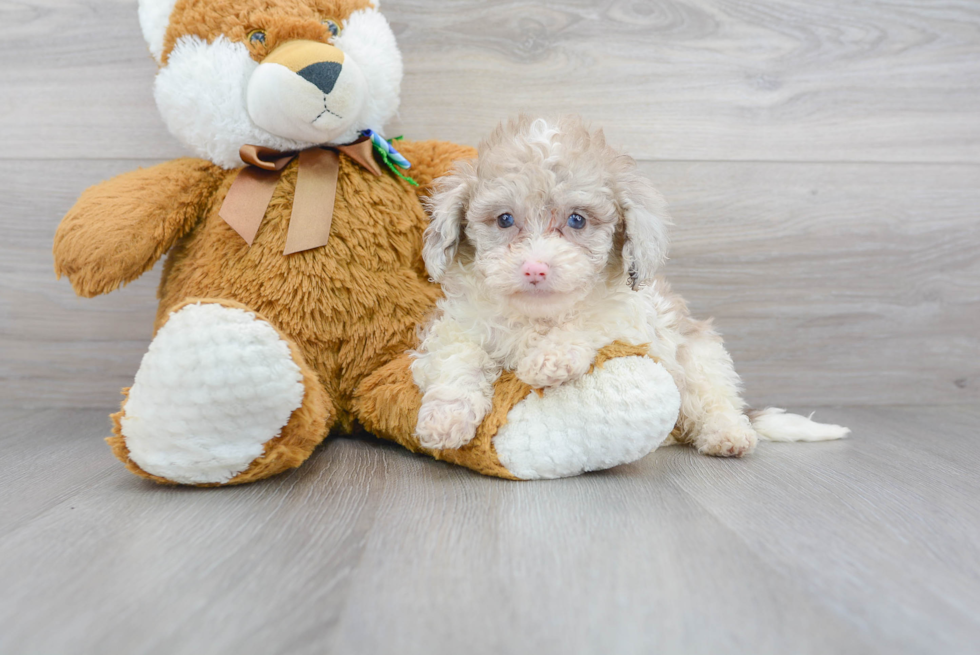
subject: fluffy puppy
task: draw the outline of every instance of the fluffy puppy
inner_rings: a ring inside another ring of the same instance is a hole
[[[470,441],[491,406],[494,382],[505,368],[536,389],[554,387],[588,373],[598,349],[617,340],[650,346],[650,351],[672,375],[683,399],[675,437],[712,456],[741,456],[753,450],[759,436],[777,440],[819,440],[841,438],[848,429],[823,425],[773,409],[747,416],[731,358],[709,322],[692,319],[685,304],[656,273],[666,258],[668,217],[665,200],[636,169],[635,161],[608,146],[601,131],[591,131],[578,117],[566,116],[553,121],[523,117],[500,125],[480,146],[477,161],[459,163],[452,174],[438,181],[428,204],[432,220],[425,236],[423,256],[431,277],[442,285],[445,296],[422,333],[411,371],[424,395],[416,429],[421,445],[435,449],[459,448]]]

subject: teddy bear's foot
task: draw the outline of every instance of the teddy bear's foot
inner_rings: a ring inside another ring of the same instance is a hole
[[[200,302],[181,306],[159,330],[141,364],[122,411],[114,417],[118,435],[109,441],[117,455],[139,474],[163,482],[199,485],[233,484],[261,478],[300,464],[326,435],[329,407],[325,392],[296,349],[272,325],[244,307],[230,303]]]
[[[544,391],[540,396],[532,393],[510,410],[506,424],[502,425],[492,441],[500,463],[519,479],[547,479],[573,476],[584,472],[600,470],[635,461],[658,447],[669,435],[676,422],[680,405],[679,393],[669,373],[659,364],[644,356],[627,356],[609,360],[589,374],[574,381]]]

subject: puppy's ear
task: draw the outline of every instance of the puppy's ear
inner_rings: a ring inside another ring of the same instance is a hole
[[[435,181],[433,194],[424,202],[430,216],[430,223],[424,234],[423,257],[429,275],[436,282],[441,282],[456,255],[460,241],[462,228],[468,205],[470,185],[466,173],[466,168],[458,168],[454,173]]]
[[[631,287],[635,289],[652,281],[659,267],[665,262],[668,248],[667,228],[672,223],[667,210],[666,202],[659,192],[655,190],[649,181],[634,172],[624,174],[619,201],[625,229],[625,237],[622,254],[625,272],[629,277]]]

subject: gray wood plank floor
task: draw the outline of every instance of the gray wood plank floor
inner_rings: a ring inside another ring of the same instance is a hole
[[[427,653],[973,653],[980,642],[980,482],[973,464],[980,455],[980,408],[948,407],[825,409],[820,417],[854,427],[853,439],[825,444],[766,444],[744,461],[711,460],[683,447],[664,448],[633,465],[559,482],[514,483],[490,479],[377,442],[345,439],[327,442],[303,468],[252,486],[205,491],[160,487],[133,477],[114,461],[101,439],[108,429],[102,410],[3,411],[0,420],[0,651],[6,655],[46,653]]]

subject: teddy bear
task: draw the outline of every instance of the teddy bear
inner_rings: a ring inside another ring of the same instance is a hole
[[[420,398],[410,370],[417,329],[440,298],[440,287],[429,278],[421,256],[423,233],[428,222],[422,201],[432,182],[475,151],[452,143],[386,139],[381,136],[399,106],[403,62],[391,29],[375,2],[368,0],[139,0],[139,22],[157,66],[155,100],[168,129],[196,155],[124,174],[85,191],[61,222],[54,240],[55,269],[84,298],[108,293],[140,276],[165,255],[152,341],[113,421],[110,449],[135,474],[161,483],[216,487],[255,481],[301,465],[328,435],[362,431],[483,474],[510,479],[558,478],[638,460],[663,442],[675,425],[680,399],[672,378],[641,346],[615,342],[601,350],[590,373],[575,382],[548,390],[533,389],[507,372],[496,383],[493,405],[472,442],[456,450],[426,450],[414,435]]]

